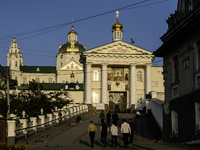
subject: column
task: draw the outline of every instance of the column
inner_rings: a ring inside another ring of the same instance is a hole
[[[86,70],[85,74],[86,76],[86,80],[85,85],[86,83],[85,88],[86,86],[85,93],[85,100],[86,104],[92,104],[91,93],[91,67],[92,63],[86,63]]]
[[[130,73],[129,80],[129,105],[132,105],[136,104],[136,64],[130,64],[130,70],[129,75]]]
[[[103,65],[102,63],[102,68],[101,73],[102,75],[101,78],[102,76],[101,81],[101,103],[106,104],[108,103],[107,98],[107,65],[105,62]]]
[[[151,91],[151,63],[147,63],[149,64],[146,64],[146,89],[145,87],[146,91],[146,95],[147,94]]]
[[[16,132],[15,133],[16,127],[16,121],[14,120],[7,120],[8,131],[6,132],[8,132],[7,135],[7,143],[11,145],[14,144],[15,144]]]

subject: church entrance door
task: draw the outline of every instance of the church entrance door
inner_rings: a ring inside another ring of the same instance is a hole
[[[123,92],[119,91],[115,92],[116,91],[110,91],[109,94],[109,106],[111,111],[114,112],[126,112],[127,104],[127,92]]]

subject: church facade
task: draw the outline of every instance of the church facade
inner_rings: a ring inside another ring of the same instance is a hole
[[[123,25],[119,23],[118,16],[115,24],[113,24],[112,29],[113,37],[112,42],[101,46],[86,50],[84,46],[78,43],[78,35],[74,30],[74,26],[72,26],[72,30],[68,33],[68,42],[59,47],[59,51],[56,56],[57,60],[56,66],[26,66],[23,62],[22,54],[15,39],[15,37],[11,43],[7,57],[7,66],[9,66],[11,70],[12,78],[18,80],[18,89],[22,89],[24,85],[28,84],[28,82],[34,80],[37,82],[42,83],[46,91],[64,90],[69,91],[70,94],[75,103],[83,103],[90,104],[96,107],[99,104],[107,104],[111,106],[118,105],[121,110],[125,110],[128,106],[140,104],[145,98],[145,94],[146,94],[152,91],[160,92],[164,92],[162,71],[163,71],[162,67],[152,66],[152,62],[154,58],[152,52],[124,41],[123,40]]]

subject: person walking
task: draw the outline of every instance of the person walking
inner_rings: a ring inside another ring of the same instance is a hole
[[[99,117],[101,121],[101,125],[103,125],[105,117],[105,115],[103,111],[102,109],[102,111],[99,116]]]
[[[111,124],[111,130],[110,128],[111,134],[111,145],[113,148],[113,143],[115,140],[115,149],[117,145],[118,128],[118,127],[114,125],[113,121]]]
[[[116,112],[112,114],[112,118],[114,125],[116,125],[117,127],[118,116]]]
[[[121,126],[121,134],[123,134],[124,146],[124,148],[128,148],[128,136],[131,135],[131,130],[130,126],[126,121],[125,119],[121,120],[123,121],[123,124]]]
[[[106,115],[107,120],[107,124],[109,127],[110,124],[111,114],[110,110]]]
[[[105,121],[101,127],[100,126],[101,136],[101,141],[103,146],[106,147],[106,143],[107,133],[109,130],[108,125],[107,127],[106,123]]]
[[[90,123],[88,127],[88,132],[90,137],[91,143],[91,147],[95,146],[94,145],[94,140],[96,131],[97,133],[97,128],[93,123],[93,121],[90,121]]]
[[[129,123],[131,130],[131,134],[129,136],[131,145],[132,143],[133,145],[133,136],[135,132],[135,123],[131,120],[133,119],[129,119]]]

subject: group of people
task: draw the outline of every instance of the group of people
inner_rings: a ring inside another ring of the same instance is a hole
[[[111,146],[117,147],[117,143],[118,131],[119,133],[117,124],[118,122],[118,115],[115,113],[112,114],[112,116],[110,110],[106,115],[102,111],[99,116],[99,117],[101,121],[100,132],[101,130],[101,141],[103,146],[106,147],[106,142],[107,134],[110,130],[111,136]],[[124,147],[127,148],[129,143],[129,140],[127,139],[131,139],[130,140],[131,145],[133,142],[133,136],[135,132],[135,125],[131,118],[128,123],[127,123],[125,119],[122,119],[123,123],[121,125],[120,131],[123,136],[124,143]],[[91,147],[95,146],[94,145],[94,140],[96,131],[97,133],[97,128],[93,123],[93,121],[90,121],[90,125],[88,127],[88,132],[90,136],[91,143]],[[106,122],[104,121],[106,117],[107,118],[107,125]],[[110,125],[111,118],[112,117],[112,121]]]

